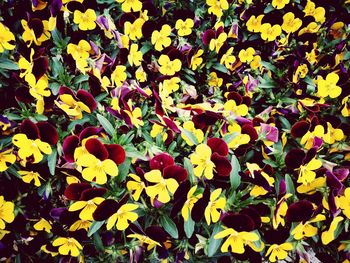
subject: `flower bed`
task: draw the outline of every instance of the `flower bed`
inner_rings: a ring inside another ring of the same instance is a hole
[[[35,0],[29,1],[5,0],[1,2],[0,43],[0,258],[9,262],[274,262],[350,262],[350,183],[349,179],[350,155],[350,113],[349,48],[350,1],[290,0],[257,1],[249,0],[166,1],[162,0]]]

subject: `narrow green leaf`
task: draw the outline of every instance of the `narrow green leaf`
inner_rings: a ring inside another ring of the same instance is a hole
[[[226,74],[228,71],[228,69],[223,65],[219,63],[217,63],[213,65],[213,68],[221,72]]]
[[[232,155],[231,164],[232,165],[232,169],[230,175],[230,179],[231,189],[236,190],[239,186],[241,182],[241,178],[239,174],[239,173],[241,170],[241,168],[238,160],[236,156],[234,155]]]
[[[218,223],[214,228],[208,242],[208,254],[207,252],[208,257],[210,257],[214,256],[216,252],[220,246],[223,240],[224,239],[215,239],[214,236],[221,231],[221,227]]]
[[[94,233],[93,235],[94,243],[97,249],[97,250],[102,251],[104,250],[104,248],[100,235],[98,233]]]
[[[188,238],[190,238],[192,235],[194,231],[195,222],[193,220],[189,215],[189,217],[187,221],[184,221],[184,230],[187,237]]]
[[[187,170],[189,179],[191,183],[194,183],[195,182],[195,178],[193,170],[193,165],[190,160],[186,156],[184,159],[184,168]]]
[[[184,133],[184,134],[190,141],[193,145],[197,145],[198,143],[198,141],[195,135],[191,132],[185,129],[181,128],[181,132]]]
[[[99,114],[96,114],[98,120],[106,132],[111,136],[115,135],[114,134],[115,129],[114,128],[110,122],[103,116]]]
[[[223,138],[224,141],[228,144],[239,134],[236,132],[232,132],[234,133],[226,134],[225,135]]]
[[[48,164],[49,170],[51,175],[55,175],[55,170],[57,162],[57,150],[55,149],[53,149],[51,154],[48,157]]]
[[[117,182],[122,182],[127,176],[128,175],[131,164],[131,160],[130,158],[126,158],[124,162],[120,165],[118,166],[119,172],[118,176],[116,178]]]
[[[19,68],[17,64],[18,63],[16,63],[11,60],[7,59],[4,59],[0,60],[0,67],[1,69],[12,70],[19,70]]]
[[[178,237],[178,230],[175,223],[173,222],[169,216],[165,215],[163,215],[160,219],[160,224],[162,225],[166,232],[168,232],[173,238],[177,239]]]
[[[95,232],[99,230],[105,222],[106,221],[93,221],[91,225],[90,226],[88,233],[88,237],[92,236]]]
[[[289,174],[287,174],[285,175],[286,189],[287,193],[289,193],[293,195],[295,195],[295,191],[294,184],[292,180],[292,179]]]

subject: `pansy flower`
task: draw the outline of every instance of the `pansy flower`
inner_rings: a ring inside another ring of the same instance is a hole
[[[248,31],[253,32],[260,32],[261,23],[264,16],[263,14],[258,16],[253,15],[250,17],[246,24]]]
[[[194,26],[194,22],[191,18],[187,18],[185,21],[181,19],[179,19],[176,21],[175,28],[177,29],[179,37],[180,36],[186,36],[191,34],[193,26]]]
[[[84,90],[79,90],[75,93],[67,87],[61,86],[59,90],[59,100],[55,101],[56,106],[62,110],[69,116],[74,119],[81,119],[83,116],[83,112],[91,113],[92,111],[96,109],[97,105],[95,100],[92,95],[88,92]]]
[[[1,35],[0,44],[0,53],[4,52],[4,50],[13,50],[15,47],[16,46],[10,43],[15,40],[15,38],[12,32],[2,23],[0,23],[0,31]]]
[[[161,51],[165,48],[169,46],[170,46],[171,42],[170,33],[171,35],[171,28],[169,25],[165,24],[166,25],[162,25],[162,27],[160,31],[157,30],[153,31],[151,38],[151,41],[157,51]]]
[[[205,144],[200,144],[196,146],[195,152],[190,155],[190,159],[193,165],[195,165],[194,170],[194,175],[199,178],[202,178],[203,176],[207,179],[212,179],[214,175],[214,171],[215,165],[211,160],[211,156],[212,152],[211,148]]]
[[[2,149],[0,152],[0,172],[2,172],[6,171],[11,164],[15,163],[16,159],[16,157],[13,153],[13,150],[11,149]]]
[[[189,190],[187,194],[187,198],[182,208],[181,213],[184,220],[187,221],[194,205],[202,196],[202,194],[195,194],[195,193],[197,189],[197,185],[195,185]]]
[[[21,125],[21,133],[18,133],[13,136],[12,141],[15,146],[18,147],[18,155],[22,160],[23,164],[27,163],[29,157],[33,157],[32,163],[38,163],[44,158],[43,153],[49,155],[52,151],[50,144],[53,145],[57,143],[58,139],[58,135],[55,127],[47,122],[39,122],[35,124],[29,120],[24,120]]]
[[[160,64],[159,72],[164,75],[168,75],[171,76],[180,71],[182,66],[182,64],[180,60],[178,59],[171,60],[168,55],[161,55],[158,60],[159,66]]]
[[[204,213],[207,224],[210,225],[211,222],[214,223],[218,222],[220,218],[220,214],[219,210],[223,211],[224,207],[225,209],[226,201],[225,197],[220,197],[222,190],[221,188],[215,190],[210,194],[210,198],[207,206]]]
[[[95,11],[92,9],[88,9],[84,12],[79,11],[81,10],[75,10],[73,16],[74,16],[73,20],[75,24],[77,24],[80,30],[84,30],[84,31],[88,30],[92,30],[96,28],[96,24],[95,22],[97,17]]]
[[[49,30],[49,22],[46,20],[41,20],[38,18],[32,18],[28,21],[27,21],[23,19],[21,20],[21,24],[24,30],[23,34],[22,35],[23,40],[27,43],[28,46],[32,46],[33,41],[35,45],[39,46],[44,42],[50,39],[51,35],[50,31]]]
[[[70,255],[73,257],[77,257],[79,256],[81,251],[83,248],[82,246],[75,238],[71,237],[67,238],[63,237],[59,237],[54,240],[52,244],[53,246],[58,247],[58,252],[62,255]]]
[[[339,77],[336,73],[332,72],[327,75],[325,80],[322,76],[318,76],[317,81],[318,95],[322,98],[328,97],[332,98],[336,98],[342,93],[342,89],[337,84],[338,80],[339,82]]]
[[[209,14],[213,14],[219,18],[223,15],[223,10],[227,10],[229,7],[229,2],[228,4],[227,0],[206,0],[207,5],[209,6],[208,11]]]
[[[15,217],[14,210],[14,203],[5,200],[4,197],[5,196],[0,196],[0,229],[5,229],[5,223],[11,223],[13,222]]]
[[[121,3],[121,8],[123,12],[129,12],[134,11],[132,12],[137,12],[142,10],[142,2],[138,0],[115,0],[119,3]]]

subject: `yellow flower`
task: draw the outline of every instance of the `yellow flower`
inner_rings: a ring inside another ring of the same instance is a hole
[[[288,208],[288,206],[286,201],[291,195],[292,194],[287,194],[281,198],[278,202],[275,209],[273,216],[272,224],[274,229],[277,229],[280,224],[283,226],[285,226],[285,221],[284,216],[285,218]]]
[[[18,171],[18,174],[22,176],[22,180],[26,183],[30,183],[33,179],[34,181],[34,185],[38,187],[42,185],[41,184],[40,179],[44,180],[40,175],[38,172],[30,171]]]
[[[305,184],[301,184],[301,185],[297,187],[297,192],[303,194],[305,194],[304,193],[309,195],[313,194],[318,190],[326,186],[326,177],[319,177]]]
[[[316,7],[315,3],[311,2],[313,1],[308,0],[306,5],[303,11],[305,14],[305,16],[312,16],[314,17],[316,22],[318,22],[323,23],[325,20],[325,9],[322,7]]]
[[[204,51],[201,49],[199,49],[191,58],[191,65],[190,65],[192,70],[196,70],[199,66],[200,67],[203,61],[203,58],[201,56],[203,55]]]
[[[127,79],[126,68],[124,65],[117,65],[114,71],[113,71],[111,75],[111,79],[115,84],[118,87],[120,87],[124,82]]]
[[[89,56],[89,52],[91,49],[91,47],[89,43],[85,40],[80,40],[78,44],[79,45],[77,45],[70,43],[68,44],[67,49],[67,53],[71,55],[72,56],[74,60],[83,59],[87,59]]]
[[[14,219],[15,215],[14,214],[14,205],[12,202],[6,201],[4,200],[4,196],[0,196],[0,229],[5,229],[5,222],[8,223],[12,223]]]
[[[190,159],[193,165],[197,165],[194,169],[194,175],[199,178],[203,176],[209,180],[213,178],[215,165],[211,160],[211,156],[212,152],[210,147],[208,145],[204,144],[198,144],[196,148],[195,152],[190,155]]]
[[[308,68],[306,64],[300,64],[297,68],[296,72],[295,73],[294,75],[293,73],[293,82],[296,83],[298,82],[300,78],[305,78],[308,72]]]
[[[169,75],[169,76],[173,75],[177,72],[181,70],[182,64],[180,60],[178,59],[170,60],[170,58],[166,55],[161,55],[158,61],[160,65],[159,72],[164,75]]]
[[[72,95],[68,94],[61,94],[63,95],[59,95],[60,102],[56,101],[57,100],[54,101],[57,107],[58,107],[66,113],[66,114],[74,119],[81,119],[83,116],[83,112],[91,113],[90,109],[87,105],[80,101],[76,101]]]
[[[272,6],[277,9],[283,9],[285,6],[286,5],[289,3],[289,0],[272,0]]]
[[[59,246],[58,250],[61,255],[69,255],[69,254],[73,257],[78,257],[82,248],[81,244],[74,238],[69,238],[59,237],[53,241],[53,246]]]
[[[220,49],[226,41],[227,39],[227,34],[224,32],[223,32],[217,37],[219,38],[214,38],[210,40],[209,47],[210,50],[213,51],[215,50],[216,53],[218,53]]]
[[[336,141],[340,141],[344,139],[344,132],[342,131],[343,130],[338,128],[334,129],[331,124],[332,123],[327,122],[327,132],[328,133],[324,134],[323,139],[326,143],[331,144],[335,143]]]
[[[116,0],[118,3],[122,3],[122,11],[128,13],[134,11],[132,12],[137,12],[142,10],[142,2],[138,0]]]
[[[247,105],[244,104],[238,105],[237,106],[235,100],[228,100],[224,105],[224,109],[229,115],[232,114],[240,116],[246,116],[248,113],[248,109]]]
[[[201,143],[204,139],[204,134],[202,130],[200,129],[196,129],[193,122],[191,121],[186,121],[185,123],[184,121],[183,128],[186,130],[192,133],[193,133],[196,138],[198,143]],[[193,146],[193,144],[189,138],[184,134],[186,133],[181,133],[181,136],[189,146]]]
[[[13,164],[16,160],[16,156],[13,154],[13,150],[11,149],[6,150],[1,152],[0,150],[0,172],[3,172],[7,170],[9,165]]]
[[[137,220],[138,219],[138,215],[134,210],[138,209],[138,204],[125,204],[120,207],[116,213],[115,213],[108,219],[106,228],[109,230],[115,225],[118,231],[119,230],[123,230],[127,229],[130,223],[128,221],[133,222]]]
[[[339,207],[341,208],[344,215],[349,219],[350,219],[350,187],[349,187],[347,188],[346,188],[343,195],[338,198],[339,203]]]
[[[12,140],[13,144],[19,148],[18,152],[18,156],[23,160],[24,160],[25,162],[28,157],[33,156],[34,160],[33,162],[36,163],[40,162],[43,158],[43,157],[42,153],[49,154],[51,154],[52,150],[49,144],[45,142],[43,142],[39,139],[35,139],[35,140],[28,139],[26,135],[21,133],[19,133],[15,135],[14,136]]]
[[[300,141],[301,144],[307,149],[311,149],[313,146],[313,142],[315,137],[323,138],[324,134],[324,127],[321,125],[317,125],[312,132],[309,131],[305,134],[303,136]]]
[[[92,9],[87,9],[84,14],[81,11],[77,10],[74,11],[74,18],[73,20],[75,24],[78,24],[79,29],[84,31],[88,30],[92,30],[95,29],[96,25],[95,20],[96,22],[96,14],[94,10]]]
[[[228,49],[225,54],[224,53],[220,60],[220,64],[224,64],[226,68],[230,69],[232,65],[236,60],[235,56],[233,54],[232,56],[233,48],[234,47],[232,47]]]
[[[326,79],[324,79],[320,76],[318,76],[317,81],[318,95],[322,98],[324,98],[328,96],[331,98],[337,98],[342,92],[342,91],[341,87],[337,86],[337,82],[339,81],[339,77],[336,73],[332,72],[333,73],[329,73],[326,77]]]
[[[283,20],[282,29],[283,30],[287,33],[293,33],[297,31],[301,26],[302,24],[302,20],[298,18],[295,18],[294,14],[292,12],[288,12],[283,16]]]
[[[156,47],[154,48],[158,51],[162,51],[165,48],[171,45],[171,38],[169,37],[171,33],[171,28],[169,25],[165,24],[166,25],[163,25],[160,31],[154,30],[151,37],[151,43]]]
[[[41,35],[37,37],[33,29],[28,26],[28,22],[26,20],[22,19],[21,22],[22,28],[23,26],[24,31],[22,35],[23,40],[27,43],[27,46],[30,46],[34,41],[35,45],[39,46],[43,43],[42,42],[49,40],[51,36],[49,29],[48,21],[44,20],[42,22],[43,26],[43,30]]]
[[[128,57],[129,64],[132,66],[135,65],[135,66],[139,66],[141,65],[142,57],[143,56],[141,51],[138,50],[138,45],[136,44],[132,44],[130,48],[129,54]]]
[[[250,63],[251,70],[252,69],[254,70],[259,68],[260,70],[262,67],[261,60],[262,60],[260,56],[261,55],[255,55],[253,58],[253,59]]]
[[[327,245],[331,242],[336,238],[335,236],[335,232],[337,229],[338,225],[344,218],[340,216],[336,216],[332,221],[328,230],[324,231],[321,236],[322,243],[325,245]]]
[[[265,24],[261,25],[260,31],[261,33],[261,37],[263,40],[272,41],[276,39],[282,32],[281,27],[280,25],[273,25],[273,26],[269,23],[263,23]]]
[[[313,223],[325,220],[326,218],[324,215],[320,214],[318,214],[314,219],[304,222],[299,223],[291,232],[291,236],[292,234],[294,237],[294,239],[299,240],[305,237],[311,237],[317,234],[318,228],[311,225]]]
[[[83,220],[78,220],[72,224],[69,229],[69,231],[76,231],[80,229],[86,229],[84,230],[88,231],[91,225],[91,221]]]
[[[214,236],[214,239],[220,239],[225,237],[228,236],[228,237],[225,241],[221,247],[221,252],[225,253],[229,251],[229,247],[231,247],[231,252],[239,254],[243,254],[245,250],[243,246],[248,245],[252,248],[252,242],[255,242],[259,240],[259,236],[256,233],[252,232],[245,232],[247,231],[238,232],[232,228],[228,228],[218,233]]]
[[[107,181],[107,174],[113,177],[114,177],[118,175],[118,168],[114,161],[110,159],[106,159],[102,161],[97,158],[93,155],[92,154],[88,154],[83,157],[78,157],[77,162],[76,160],[77,165],[85,167],[82,171],[82,177],[86,180],[90,182],[94,182],[93,181],[97,184],[105,184]]]
[[[205,213],[204,213],[207,224],[210,225],[211,222],[215,223],[218,222],[218,221],[220,217],[220,212],[217,210],[223,210],[226,204],[226,200],[225,197],[220,197],[222,190],[221,188],[220,188],[213,191],[210,196],[210,200],[206,208],[205,209]]]
[[[131,238],[137,238],[143,246],[144,243],[148,245],[147,248],[147,250],[150,250],[156,246],[160,246],[162,245],[158,242],[152,239],[147,236],[135,233],[136,234],[130,234],[126,237]]]
[[[137,202],[142,192],[146,187],[144,182],[142,181],[140,177],[135,174],[129,174],[129,176],[135,181],[128,181],[126,185],[129,192],[130,191],[134,191],[132,195],[133,199]]]
[[[165,90],[166,90],[168,94],[172,94],[171,93],[178,90],[180,86],[179,87],[179,82],[182,80],[178,77],[172,77],[171,79],[167,79],[163,81],[162,85]]]
[[[187,194],[187,199],[184,204],[181,211],[182,216],[184,219],[184,221],[187,221],[194,205],[202,196],[202,194],[194,195],[195,192],[197,188],[197,185],[196,185],[192,187]]]
[[[125,111],[130,118],[131,121],[133,125],[137,128],[144,125],[144,123],[142,119],[142,112],[140,108],[138,107],[137,107],[130,111],[129,110],[125,110]]]
[[[92,221],[93,220],[93,216],[92,216],[98,205],[104,201],[104,198],[100,197],[96,197],[92,199],[87,201],[77,201],[74,203],[69,207],[69,211],[74,211],[81,210],[79,217],[82,220],[86,220],[86,221],[90,220]]]
[[[229,4],[228,4],[227,0],[206,0],[207,5],[211,7],[208,8],[208,12],[209,14],[213,14],[219,18],[223,15],[223,11],[221,10],[226,10],[229,8]]]
[[[46,219],[42,218],[33,226],[35,230],[40,231],[46,231],[47,233],[51,233],[52,226],[51,225]]]
[[[253,32],[260,32],[261,23],[264,16],[265,15],[260,15],[256,17],[253,14],[249,19],[246,24],[248,31]]]
[[[211,87],[217,88],[221,87],[223,83],[223,79],[218,77],[216,72],[212,72],[209,74],[208,81],[208,85]]]
[[[148,182],[155,183],[155,185],[153,185],[146,187],[146,194],[153,200],[156,196],[159,201],[163,203],[167,203],[170,201],[170,197],[169,193],[174,194],[178,187],[179,186],[177,181],[173,178],[163,179],[162,175],[160,170],[152,170],[149,172],[145,173],[144,177]]]
[[[322,165],[322,162],[319,160],[315,158],[314,158],[308,163],[300,166],[299,171],[299,176],[297,182],[299,183],[306,184],[311,182],[315,180],[316,176],[316,174],[315,170],[319,169]]]
[[[266,253],[266,258],[269,254],[269,261],[271,262],[275,262],[278,260],[276,259],[281,260],[285,259],[288,255],[288,251],[289,251],[293,250],[293,246],[291,243],[288,242],[281,244],[274,244],[270,246]]]
[[[250,47],[249,48],[240,50],[239,54],[238,55],[239,58],[242,63],[249,63],[253,60],[255,52],[254,48]]]
[[[146,21],[138,17],[132,24],[130,21],[126,21],[124,24],[124,33],[132,40],[136,40],[142,38],[142,27],[145,22]]]
[[[13,34],[6,26],[1,23],[0,24],[0,53],[4,52],[4,50],[13,50],[15,47],[15,45],[8,43],[11,41],[15,41],[15,38]]]
[[[180,36],[186,36],[191,34],[194,23],[193,19],[187,18],[185,21],[181,19],[179,19],[176,21],[175,28],[177,29],[179,37]]]

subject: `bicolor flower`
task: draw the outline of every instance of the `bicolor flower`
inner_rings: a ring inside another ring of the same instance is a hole
[[[100,197],[95,197],[90,200],[84,201],[85,200],[80,200],[75,202],[69,207],[69,211],[76,211],[81,210],[79,214],[79,218],[82,220],[88,221],[92,221],[93,220],[93,216],[92,216],[98,205],[104,201],[104,198]]]
[[[203,55],[204,51],[201,49],[200,49],[191,57],[191,61],[190,66],[192,70],[196,70],[198,68],[202,65],[203,59],[201,56]]]
[[[141,244],[147,244],[147,250],[151,250],[153,248],[157,246],[161,246],[162,245],[158,242],[145,235],[143,235],[135,233],[136,234],[130,234],[126,237],[130,238],[134,238],[138,239]]]
[[[44,231],[48,233],[51,233],[52,226],[51,226],[50,222],[45,219],[46,218],[41,218],[38,222],[33,225],[35,226],[33,226],[35,230],[40,231]]]
[[[38,187],[41,186],[41,182],[40,179],[43,180],[44,180],[40,175],[38,172],[30,171],[18,171],[18,174],[22,176],[22,180],[26,183],[31,183],[31,181],[34,181],[34,185]]]
[[[116,0],[118,3],[122,3],[121,7],[122,11],[127,13],[132,12],[138,12],[142,10],[142,2],[138,0]]]
[[[328,230],[324,231],[321,235],[322,244],[327,245],[331,242],[336,238],[335,233],[335,232],[337,229],[340,222],[344,220],[344,218],[340,216],[336,216],[332,221]]]
[[[311,224],[322,221],[323,221],[326,219],[324,215],[320,214],[319,213],[316,217],[308,221],[299,223],[291,232],[291,236],[292,234],[294,237],[294,239],[299,240],[304,238],[305,237],[311,237],[317,234],[318,230],[319,229]]]
[[[306,164],[301,165],[299,168],[299,176],[297,182],[300,183],[305,184],[309,183],[315,179],[316,178],[316,174],[315,170],[320,169],[318,168],[322,167],[322,162],[319,160],[315,158],[314,158],[311,160]]]

